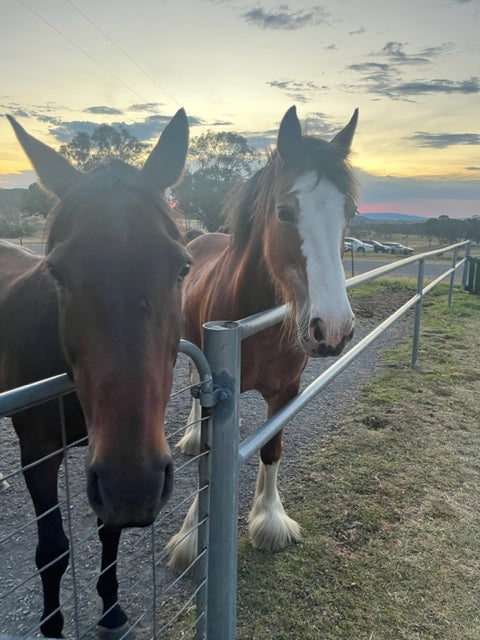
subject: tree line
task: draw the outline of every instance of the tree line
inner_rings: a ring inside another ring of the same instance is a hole
[[[356,215],[350,226],[351,235],[361,238],[365,238],[374,236],[380,239],[388,240],[395,234],[406,236],[412,235],[425,237],[431,244],[434,240],[441,244],[452,244],[466,239],[480,244],[480,215],[465,219],[451,218],[445,214],[435,218],[429,218],[419,222],[393,222],[365,220]]]
[[[222,209],[226,196],[237,182],[246,179],[260,166],[262,159],[259,150],[249,145],[247,140],[239,134],[227,131],[215,132],[210,130],[192,139],[183,180],[169,194],[171,201],[185,218],[194,221],[211,232],[225,224]],[[141,166],[151,147],[141,142],[124,127],[117,128],[103,124],[94,129],[92,133],[79,132],[68,142],[60,146],[59,152],[75,166],[85,171],[112,158],[117,158],[135,166]],[[480,242],[480,216],[464,220],[452,219],[443,215],[422,222],[408,223],[368,221],[357,215],[350,226],[350,233],[359,237],[376,236],[386,239],[393,234],[420,235],[432,241],[450,243],[466,239]],[[43,191],[35,182],[26,189],[0,189],[0,237],[16,237],[33,234],[42,225],[55,200]]]

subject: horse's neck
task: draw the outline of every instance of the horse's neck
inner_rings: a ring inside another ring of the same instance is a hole
[[[263,253],[262,238],[257,238],[254,242],[250,242],[240,261],[238,255],[232,253],[230,257],[232,263],[236,263],[234,281],[235,297],[239,305],[239,311],[243,317],[268,309],[278,304],[274,288]]]

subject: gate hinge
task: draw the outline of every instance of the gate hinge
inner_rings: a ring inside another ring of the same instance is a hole
[[[199,400],[202,407],[209,408],[216,406],[219,403],[228,400],[231,396],[230,390],[223,388],[214,388],[212,392],[203,392],[201,388],[201,384],[191,387],[191,393],[193,397]]]

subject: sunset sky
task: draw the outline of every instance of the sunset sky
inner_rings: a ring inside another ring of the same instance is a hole
[[[292,103],[307,131],[329,139],[349,120],[356,106],[361,115],[353,147],[352,161],[363,187],[360,211],[392,211],[427,216],[467,217],[480,214],[480,0],[319,0],[293,0],[283,3],[243,0],[2,0],[0,31],[0,112],[13,114],[29,132],[56,148],[80,130],[91,132],[99,123],[123,124],[139,139],[153,142],[176,110],[183,105],[190,119],[192,138],[207,129],[237,131],[262,150],[274,143],[279,122]],[[35,179],[5,117],[0,119],[0,188],[26,187]]]

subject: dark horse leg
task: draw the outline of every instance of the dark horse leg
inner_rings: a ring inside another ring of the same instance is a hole
[[[61,579],[67,568],[69,560],[69,542],[64,533],[60,511],[58,505],[57,482],[59,468],[64,455],[59,454],[40,464],[28,469],[24,473],[25,481],[33,502],[37,518],[38,538],[36,553],[36,565],[40,573],[43,589],[43,610],[40,628],[45,637],[62,638],[63,616],[60,609],[59,591]],[[32,462],[32,457],[22,449],[22,464],[26,466]]]
[[[301,539],[301,533],[299,525],[285,513],[277,488],[277,475],[283,447],[283,431],[279,431],[261,450],[255,497],[252,509],[249,515],[249,532],[252,543],[255,548],[271,551],[275,551],[285,548],[290,544]],[[274,396],[265,397],[268,407],[268,416],[269,418],[298,394],[298,384],[293,384]]]
[[[124,635],[128,629],[127,618],[126,614],[118,603],[117,558],[121,529],[110,529],[104,526],[101,520],[98,519],[98,533],[102,546],[101,573],[97,583],[97,590],[103,602],[103,615],[99,622],[97,629],[99,637],[105,640],[113,640]]]

